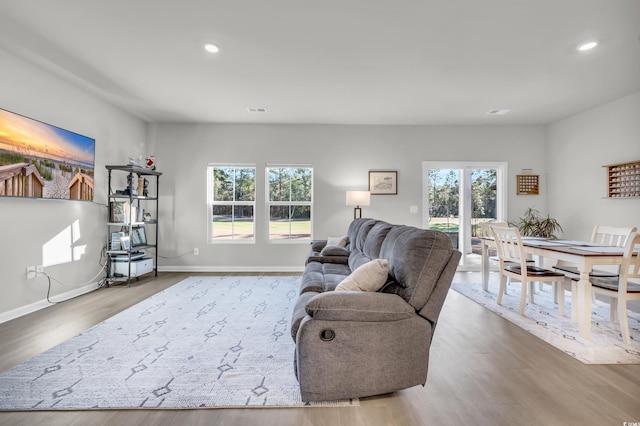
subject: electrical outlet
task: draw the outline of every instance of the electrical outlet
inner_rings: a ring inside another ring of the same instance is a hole
[[[36,267],[34,266],[28,266],[26,269],[26,278],[29,279],[34,279],[36,276]]]
[[[198,249],[197,247],[193,249],[193,254],[196,256],[200,255],[199,254],[199,247]]]
[[[36,271],[36,275],[38,276],[45,275],[44,270],[44,269],[43,265],[38,265],[35,267]]]

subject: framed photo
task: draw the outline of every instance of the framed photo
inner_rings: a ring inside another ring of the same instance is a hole
[[[397,171],[369,171],[369,190],[372,195],[397,195]]]
[[[130,241],[130,237],[128,236],[120,236],[120,240],[121,250],[127,250],[127,251],[131,249]]]
[[[136,227],[132,228],[131,234],[131,238],[132,244],[135,248],[135,246],[146,245],[147,243],[146,235],[144,227],[140,226],[141,227]]]

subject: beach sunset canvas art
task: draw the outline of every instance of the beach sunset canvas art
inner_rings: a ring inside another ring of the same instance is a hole
[[[0,109],[0,196],[19,197],[88,200],[93,201],[93,187],[95,152],[95,140],[91,138],[2,109]]]

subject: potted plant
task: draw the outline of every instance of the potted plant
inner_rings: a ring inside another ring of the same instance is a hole
[[[524,214],[514,226],[517,226],[523,236],[538,237],[553,239],[557,238],[555,234],[558,231],[563,231],[557,220],[547,215],[547,217],[543,217],[538,210],[530,207],[526,210]]]

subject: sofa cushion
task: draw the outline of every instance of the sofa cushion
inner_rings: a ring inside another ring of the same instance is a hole
[[[306,266],[301,278],[300,293],[309,292],[307,291],[318,292],[331,291],[351,272],[349,268],[346,264],[332,263],[310,262]]]
[[[362,265],[341,281],[334,290],[339,291],[376,291],[382,287],[387,280],[388,274],[388,261],[385,259],[375,259]]]
[[[318,252],[319,252],[327,245],[327,241],[325,240],[314,240],[310,242],[311,246],[311,251]]]
[[[350,251],[362,251],[367,237],[369,233],[377,221],[373,219],[365,219],[362,223],[357,229],[355,236],[349,235],[350,245]]]
[[[417,310],[421,309],[429,298],[444,268],[450,259],[453,249],[450,240],[446,234],[437,231],[425,230],[409,226],[395,226],[388,234],[382,245],[380,256],[389,260],[389,273],[399,284],[393,288],[393,293],[400,296]]]
[[[348,238],[347,236],[344,236],[340,237],[328,237],[327,240],[327,246],[331,246],[346,247]]]
[[[362,249],[363,254],[371,259],[379,258],[380,254],[381,246],[388,233],[394,226],[382,221],[378,221],[371,229],[368,233]]]

